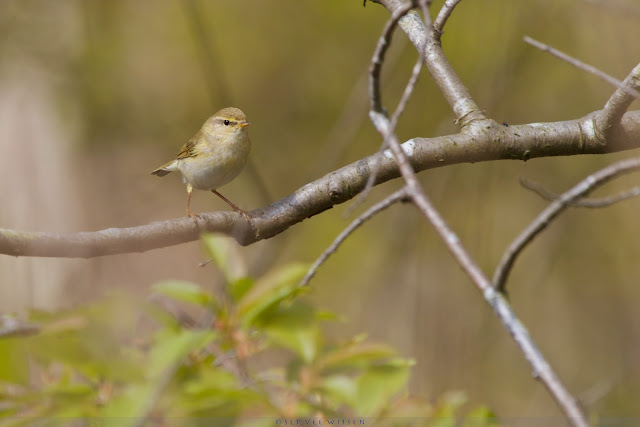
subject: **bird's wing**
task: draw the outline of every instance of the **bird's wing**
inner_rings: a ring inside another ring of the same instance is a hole
[[[191,138],[188,142],[184,144],[176,158],[177,159],[183,159],[187,158],[192,157],[196,154],[195,149],[196,142],[202,138],[202,132],[200,131]]]

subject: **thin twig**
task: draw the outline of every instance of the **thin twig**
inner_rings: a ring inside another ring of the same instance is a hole
[[[422,213],[431,223],[458,263],[476,286],[520,348],[525,357],[532,366],[535,378],[539,379],[549,391],[568,419],[574,426],[585,427],[589,425],[586,416],[574,398],[567,390],[535,344],[524,325],[518,319],[505,297],[496,291],[489,280],[470,256],[458,238],[429,200],[424,193],[396,137],[392,135],[389,139],[390,147],[397,161],[403,177],[407,183],[408,194]],[[370,116],[376,127],[386,137],[386,129],[388,129],[388,119],[379,113],[371,112]]]
[[[619,86],[609,99],[605,105],[599,116],[599,127],[607,132],[616,125],[618,125],[624,114],[628,109],[634,99],[640,99],[640,92],[637,91],[640,89],[640,63],[627,75],[621,86]]]
[[[425,52],[422,50],[412,70],[412,73],[399,102],[391,118],[391,132],[395,132],[399,118],[403,113],[406,107],[408,101],[416,86],[422,66],[424,56]],[[366,200],[375,183],[378,173],[378,166],[374,165],[364,189],[358,197],[345,213],[345,217],[349,215]],[[381,145],[378,152],[380,153],[384,151],[388,145],[385,139]],[[427,1],[420,1],[424,13],[428,16],[428,12],[426,8]],[[380,97],[380,90],[371,92]],[[378,48],[385,48],[383,44],[378,44]],[[377,52],[373,55],[380,57],[380,53]],[[426,39],[423,45],[426,46]],[[377,102],[381,104],[380,99]],[[379,71],[378,76],[379,79]]]
[[[610,137],[613,128],[619,124],[624,114],[634,99],[640,99],[640,93],[638,90],[640,87],[640,63],[635,67],[623,81],[617,79],[594,67],[568,55],[550,46],[533,39],[525,35],[524,41],[529,44],[539,49],[547,52],[558,58],[563,60],[580,69],[596,76],[617,88],[605,105],[602,111],[597,114],[595,126],[598,133],[603,141]]]
[[[378,203],[374,205],[353,221],[338,235],[332,243],[313,264],[307,273],[301,281],[299,286],[306,286],[316,273],[317,269],[333,254],[336,252],[339,247],[353,232],[376,214],[389,207],[395,203],[406,199],[406,191],[404,188],[397,191]]]
[[[450,16],[456,6],[461,0],[446,0],[436,18],[433,23],[433,27],[436,32],[438,38],[443,33],[443,29],[446,22]]]
[[[517,317],[505,297],[494,289],[491,283],[470,256],[458,238],[432,204],[424,193],[395,135],[388,135],[389,121],[384,115],[371,111],[370,116],[376,127],[383,137],[388,138],[390,147],[406,182],[408,195],[433,226],[455,259],[476,286],[520,348],[522,352],[533,368],[534,377],[540,380],[549,391],[572,425],[582,427],[588,426],[587,417],[574,398],[567,390],[535,344],[527,330]]]
[[[419,56],[411,72],[411,76],[401,96],[395,111],[391,117],[391,133],[395,132],[400,117],[404,111],[418,81],[426,53],[427,41],[427,34],[425,31],[425,39],[422,44],[423,48],[418,52]],[[378,165],[374,165],[366,185],[358,197],[345,212],[345,216],[349,216],[354,211],[366,200],[378,177]],[[380,89],[376,90],[371,89],[370,94],[375,97],[371,99],[371,108],[382,108],[381,93]],[[380,75],[382,64],[381,62],[377,70],[371,69],[370,74],[370,86],[376,85],[380,88]],[[373,55],[372,64],[376,64],[376,58],[384,58],[385,54],[381,51],[388,49],[389,44],[379,42]],[[423,0],[414,6],[420,7],[426,21],[430,21],[428,6],[431,2],[428,0]],[[387,31],[393,32],[394,28],[388,22],[381,38],[391,40],[391,34],[387,35]],[[388,145],[386,140],[383,140],[377,153],[383,153]]]
[[[536,375],[548,389],[571,423],[576,426],[589,426],[586,416],[573,397],[567,390],[535,345],[523,324],[518,320],[504,296],[495,291],[491,283],[470,256],[456,235],[432,204],[425,194],[405,153],[392,129],[391,123],[385,114],[379,99],[371,99],[371,105],[370,118],[376,129],[388,143],[402,175],[406,183],[407,194],[433,226],[456,260],[483,295],[487,302],[498,316],[507,330],[517,343],[533,368]]]
[[[345,101],[342,110],[328,133],[322,146],[322,153],[314,161],[305,177],[307,182],[323,173],[336,164],[344,155],[345,151],[356,135],[368,120],[367,114],[369,101],[366,95],[369,82],[369,69],[364,69]],[[397,40],[397,44],[401,45],[399,49],[390,50],[385,58],[385,68],[389,74],[392,74],[408,45],[405,38]]]
[[[582,180],[575,186],[558,197],[531,222],[511,244],[505,252],[493,276],[493,282],[495,289],[502,293],[506,292],[506,280],[517,257],[530,242],[541,232],[562,212],[568,207],[570,203],[594,190],[594,189],[619,176],[640,169],[640,157],[620,161],[598,171]]]
[[[593,199],[579,198],[567,203],[568,205],[573,207],[596,208],[601,208],[608,207],[614,204],[640,195],[640,187],[634,187],[629,190],[623,191],[613,196],[602,198]],[[550,201],[555,201],[561,196],[548,190],[538,183],[524,178],[520,178],[520,184],[525,188],[534,192],[544,199]]]
[[[571,56],[548,45],[538,41],[528,36],[524,36],[524,41],[529,44],[566,62],[581,70],[588,72],[621,90],[637,98],[640,98],[640,92],[631,88],[627,88],[623,83],[623,82],[613,77],[593,66],[583,62]]]
[[[371,103],[378,103],[375,105],[371,104],[370,109],[378,111],[382,108],[381,99],[380,80],[381,72],[387,50],[390,45],[392,35],[400,19],[417,6],[417,0],[413,0],[396,9],[385,25],[381,36],[378,41],[370,67],[369,72],[370,77],[369,82],[369,97]]]
[[[484,113],[477,105],[444,54],[439,37],[437,37],[430,22],[425,23],[416,12],[408,12],[398,23],[399,27],[403,30],[418,51],[426,50],[424,62],[429,72],[456,116],[456,122],[463,129],[468,129],[472,123],[488,120]],[[407,4],[394,0],[379,0],[393,16],[397,12],[406,8]],[[487,130],[487,124],[483,123],[482,129]]]

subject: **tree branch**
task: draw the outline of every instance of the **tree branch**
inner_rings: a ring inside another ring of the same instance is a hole
[[[371,207],[356,219],[336,237],[332,243],[316,260],[310,268],[305,276],[300,282],[300,286],[306,286],[315,275],[317,270],[331,255],[335,253],[341,244],[358,228],[375,215],[394,204],[407,198],[406,190],[402,188]]]
[[[593,198],[589,199],[583,198],[576,199],[566,203],[571,207],[594,208],[602,208],[607,207],[625,200],[640,196],[640,187],[635,187],[621,192],[613,196],[601,198]],[[548,190],[538,183],[524,178],[520,178],[520,184],[525,188],[534,192],[544,199],[552,202],[556,200],[561,196]]]
[[[616,126],[635,98],[640,100],[640,92],[637,91],[640,89],[640,64],[638,64],[629,74],[608,100],[599,117],[600,127],[607,133],[612,127]]]
[[[617,79],[589,64],[583,62],[561,51],[528,36],[524,36],[523,40],[528,44],[544,52],[546,52],[557,58],[562,60],[579,69],[595,76],[619,89],[624,89],[623,82]],[[640,97],[640,93],[632,89],[628,89],[631,94],[636,97]]]
[[[462,129],[473,122],[488,120],[483,112],[479,109],[466,88],[451,66],[443,52],[438,33],[431,27],[427,28],[417,12],[411,11],[398,20],[398,26],[403,30],[418,52],[425,51],[424,62],[428,70],[453,111]],[[414,2],[407,3],[400,0],[380,0],[379,3],[385,6],[392,16]],[[454,8],[452,6],[448,13]]]
[[[369,93],[370,97],[370,109],[376,111],[382,111],[380,83],[380,78],[382,63],[397,21],[406,13],[411,9],[407,7],[398,10],[403,14],[397,12],[390,18],[385,27],[374,52],[370,70],[370,89]],[[419,52],[419,56],[413,68],[410,79],[390,120],[391,132],[394,132],[400,117],[403,113],[409,99],[414,90],[418,80],[425,54],[424,50]],[[366,198],[369,192],[373,187],[377,177],[377,171],[375,167],[370,174],[364,189],[358,198],[349,208],[347,212],[349,213],[356,209]],[[417,8],[419,3],[425,17],[425,19],[429,19],[427,4],[426,0],[407,4]],[[379,151],[384,150],[388,145],[386,140],[383,140]],[[424,42],[422,46],[427,46]]]
[[[363,189],[374,166],[377,171],[376,185],[398,177],[399,172],[390,152],[386,151],[357,161],[304,186],[284,198],[265,207],[250,212],[251,218],[249,223],[233,212],[213,212],[200,214],[196,221],[186,217],[166,220],[130,228],[114,228],[93,232],[67,233],[22,231],[0,228],[0,255],[87,258],[121,253],[142,252],[196,240],[202,231],[219,232],[232,236],[243,246],[272,237],[293,225],[353,198]],[[601,154],[640,147],[640,111],[632,111],[624,115],[620,126],[616,128],[605,144],[597,137],[594,130],[594,113],[575,120],[547,123],[536,123],[488,129],[484,132],[464,133],[433,138],[414,138],[404,143],[403,147],[416,171],[424,170],[454,164],[506,159],[526,160],[539,157],[585,154]]]
[[[393,125],[384,113],[380,100],[371,99],[372,108],[369,115],[374,126],[388,144],[402,176],[406,184],[405,190],[407,195],[418,208],[426,219],[431,223],[451,254],[481,293],[515,341],[534,370],[534,375],[543,383],[571,423],[576,426],[583,427],[588,425],[587,417],[574,398],[562,383],[537,347],[524,326],[516,316],[506,299],[493,288],[492,284],[469,254],[455,233],[448,225],[426,195],[416,176],[414,169],[405,150],[400,144],[394,131]],[[411,93],[412,80],[407,84],[408,97]],[[489,123],[487,127],[492,129],[496,128]]]
[[[503,256],[494,274],[493,281],[494,287],[501,292],[505,292],[507,278],[517,257],[532,240],[541,232],[561,213],[574,201],[592,191],[597,187],[620,175],[640,169],[640,158],[630,158],[615,163],[585,178],[572,188],[564,193],[539,214],[521,233],[511,244]]]
[[[461,0],[446,0],[436,18],[433,24],[434,29],[440,36],[443,32],[444,26],[454,9]]]
[[[610,98],[597,118],[597,128],[602,130],[603,134],[603,138],[606,138],[613,127],[617,125],[624,114],[634,99],[640,99],[640,64],[635,66],[623,82],[594,67],[568,55],[550,46],[533,39],[525,35],[524,41],[529,44],[558,58],[565,61],[579,69],[592,74],[596,76],[617,88]]]

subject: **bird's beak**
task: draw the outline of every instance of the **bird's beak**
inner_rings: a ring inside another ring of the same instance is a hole
[[[238,127],[239,126],[243,128],[250,125],[252,123],[246,122],[242,122],[244,123],[238,123]]]

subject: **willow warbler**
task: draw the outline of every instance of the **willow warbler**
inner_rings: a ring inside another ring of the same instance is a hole
[[[194,216],[190,209],[190,201],[193,189],[211,191],[225,201],[235,211],[247,217],[246,212],[239,208],[216,190],[233,180],[242,170],[246,164],[251,147],[251,143],[246,127],[250,124],[246,120],[246,115],[239,109],[230,107],[221,109],[208,119],[201,128],[181,149],[176,158],[154,170],[151,174],[161,177],[173,171],[180,171],[187,189],[188,195],[186,213],[189,218]]]

